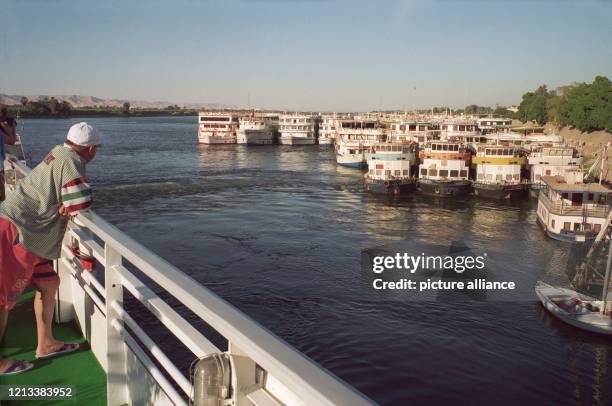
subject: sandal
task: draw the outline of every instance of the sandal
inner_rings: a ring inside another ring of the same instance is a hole
[[[12,365],[3,372],[0,372],[0,376],[7,376],[16,375],[27,371],[35,367],[33,364],[27,361],[13,360]]]
[[[79,344],[77,343],[64,343],[59,349],[55,351],[45,355],[40,355],[36,354],[36,359],[44,359],[53,357],[58,355],[70,353],[75,351],[79,349]]]

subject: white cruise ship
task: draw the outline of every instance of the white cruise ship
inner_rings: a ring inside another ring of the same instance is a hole
[[[398,120],[389,124],[388,141],[409,143],[412,142],[423,144],[440,139],[440,134],[439,125],[431,122],[419,121],[409,121]]]
[[[532,197],[537,197],[540,190],[544,188],[544,184],[541,178],[544,176],[560,176],[564,177],[569,176],[569,178],[574,179],[578,182],[583,182],[582,169],[583,157],[578,155],[576,150],[571,147],[540,147],[531,151],[528,157],[528,164],[530,175],[531,191]]]
[[[512,125],[512,119],[487,117],[477,119],[477,125],[482,134],[498,133],[500,132],[504,133],[509,132]]]
[[[198,116],[198,143],[210,145],[217,144],[236,144],[236,130],[238,123],[237,119],[233,115],[225,113],[214,113],[200,112]]]
[[[280,144],[285,145],[311,145],[315,144],[314,125],[314,117],[310,115],[289,114],[291,115],[281,115],[279,119]]]
[[[318,143],[322,145],[333,145],[336,139],[337,135],[337,131],[339,122],[339,118],[335,115],[326,115],[322,116],[321,122],[319,125],[319,132]]]
[[[240,117],[237,132],[237,143],[245,145],[268,145],[273,144],[274,140],[275,132],[278,127],[278,116],[267,115],[265,116],[259,116],[251,115],[251,116]]]
[[[370,152],[372,145],[385,141],[385,133],[380,122],[376,120],[355,118],[348,120],[341,120],[339,124],[336,145],[336,158],[339,165],[355,168],[364,168],[366,165],[366,153]]]
[[[476,120],[465,118],[453,118],[444,120],[440,125],[441,135],[441,139],[452,142],[461,142],[463,143],[478,142],[469,140],[479,139],[480,135]]]
[[[417,143],[391,142],[385,142],[373,145],[371,151],[366,154],[367,163],[369,171],[364,176],[364,186],[365,190],[375,193],[390,194],[398,194],[410,192],[416,189],[416,178],[418,166]]]
[[[612,191],[603,185],[595,183],[583,184],[581,173],[576,172],[567,172],[565,176],[545,176],[541,177],[544,187],[538,196],[537,220],[548,236],[554,239],[568,242],[592,240],[598,234],[602,227],[606,228],[609,224],[609,214],[611,205]],[[579,175],[575,179],[574,175]]]

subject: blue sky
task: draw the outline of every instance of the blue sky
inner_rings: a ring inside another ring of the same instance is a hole
[[[250,95],[251,106],[266,108],[333,110],[407,109],[435,105],[459,107],[469,104],[500,105],[518,104],[521,95],[543,83],[553,87],[575,81],[591,81],[597,74],[612,77],[612,0],[578,1],[484,1],[264,1],[130,1],[0,0],[0,94],[75,94],[117,98],[187,102],[214,102],[246,106]]]

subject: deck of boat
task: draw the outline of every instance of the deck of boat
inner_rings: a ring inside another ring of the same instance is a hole
[[[0,377],[0,385],[71,385],[75,387],[76,395],[76,401],[66,401],[64,403],[95,406],[100,405],[106,405],[106,376],[102,368],[95,358],[82,334],[78,325],[74,322],[54,325],[54,334],[57,339],[69,342],[77,342],[81,344],[81,348],[76,352],[44,360],[36,360],[34,352],[36,345],[36,333],[35,320],[32,302],[35,291],[29,291],[23,295],[20,301],[10,313],[7,331],[0,349],[0,356],[21,360],[27,360],[35,363],[35,368],[25,373],[7,377]],[[39,406],[46,405],[55,405],[63,403],[56,400],[30,400],[26,404]],[[22,404],[26,402],[16,402],[2,400],[1,405]]]

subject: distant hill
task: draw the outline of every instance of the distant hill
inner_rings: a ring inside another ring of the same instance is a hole
[[[105,99],[93,96],[69,95],[26,95],[25,97],[30,101],[40,101],[46,98],[54,97],[60,102],[65,101],[69,102],[74,108],[100,106],[121,107],[125,102],[129,102],[131,107],[140,108],[165,108],[170,105],[176,105],[187,108],[194,109],[202,108],[215,109],[236,108],[234,106],[216,103],[181,103],[165,101],[149,101],[135,100],[113,99]],[[23,95],[10,95],[0,94],[0,104],[7,105],[20,105]]]

